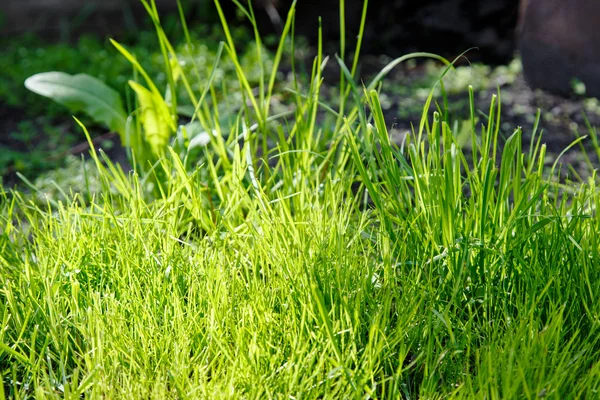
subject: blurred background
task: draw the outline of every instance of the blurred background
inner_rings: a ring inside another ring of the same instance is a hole
[[[542,109],[541,120],[551,152],[559,153],[579,134],[600,123],[600,29],[600,1],[583,0],[370,0],[362,50],[361,77],[371,76],[396,57],[415,51],[431,52],[452,59],[468,51],[457,63],[458,69],[445,83],[458,120],[468,111],[468,85],[475,86],[477,107],[485,111],[492,95],[501,89],[503,108],[503,132],[509,134],[519,125],[526,133],[534,127],[537,108]],[[151,22],[139,0],[1,0],[0,5],[0,174],[6,182],[13,183],[15,171],[22,170],[35,176],[60,164],[66,154],[78,154],[87,150],[82,135],[75,132],[69,111],[27,91],[23,85],[24,79],[36,73],[55,70],[71,73],[87,73],[102,80],[123,93],[132,69],[107,41],[112,37],[132,48],[136,55],[152,64],[160,64],[160,56]],[[424,99],[440,73],[440,66],[428,62],[403,64],[390,75],[382,96],[390,125],[400,138],[419,119]],[[315,49],[320,15],[326,54],[339,53],[339,0],[297,0],[295,34],[304,38],[296,56],[310,58]],[[195,41],[201,44],[197,60],[210,59],[223,35],[213,0],[182,0],[183,8]],[[253,0],[252,4],[267,47],[273,47],[291,4],[291,0]],[[184,40],[177,14],[177,2],[173,0],[156,0],[166,32],[176,43]],[[231,0],[221,0],[223,11],[241,42],[251,42],[250,25]],[[347,49],[352,48],[358,34],[363,1],[345,0]],[[118,148],[113,135],[87,121],[105,148]],[[579,161],[576,155],[567,160],[576,166]]]
[[[515,32],[518,18],[519,0],[370,0],[364,49],[368,52],[393,54],[419,50],[449,54],[453,52],[458,54],[471,47],[478,47],[477,58],[487,62],[500,63],[510,61],[515,47]],[[50,38],[65,40],[72,39],[83,33],[93,32],[102,35],[112,35],[124,31],[136,31],[145,11],[138,0],[3,0],[0,9],[3,15],[2,34],[6,36],[31,32]],[[337,40],[339,33],[339,0],[298,0],[296,32],[315,41],[317,33],[318,15],[322,17],[323,33],[326,40]],[[285,19],[291,0],[253,0],[262,33],[275,33],[279,27],[280,19]],[[217,20],[213,0],[184,0],[183,3],[191,20],[200,23],[209,23]],[[363,5],[363,1],[349,0],[346,4],[346,18],[349,37],[356,36]],[[175,0],[156,0],[157,7],[165,13],[177,11]],[[229,18],[235,18],[236,8],[231,0],[220,2]]]

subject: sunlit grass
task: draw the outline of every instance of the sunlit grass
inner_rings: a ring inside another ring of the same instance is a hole
[[[77,194],[65,188],[61,197],[41,207],[20,193],[2,193],[0,200],[0,371],[6,395],[13,398],[441,398],[595,398],[600,387],[599,299],[600,291],[600,222],[596,211],[600,201],[595,171],[588,180],[568,187],[558,179],[559,167],[547,169],[543,138],[535,133],[528,151],[523,154],[521,132],[518,127],[499,151],[500,100],[494,98],[483,124],[477,122],[471,102],[471,141],[466,152],[457,140],[442,104],[437,113],[424,112],[421,124],[400,147],[390,141],[379,100],[376,82],[364,88],[356,84],[356,71],[337,59],[342,71],[339,110],[333,110],[318,100],[325,55],[319,52],[306,93],[293,86],[294,116],[272,118],[269,97],[274,84],[267,78],[258,91],[248,85],[242,68],[236,68],[242,92],[248,97],[232,126],[221,127],[206,104],[199,104],[205,126],[216,131],[201,152],[180,154],[170,149],[149,172],[126,174],[99,153],[92,154],[99,172],[83,174],[86,179],[99,179]],[[318,114],[332,114],[333,127],[319,124]],[[232,55],[234,42],[228,37],[224,49]],[[293,31],[293,11],[286,25]],[[431,95],[423,109],[430,110]]]

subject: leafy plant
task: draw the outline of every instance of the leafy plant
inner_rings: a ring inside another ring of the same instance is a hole
[[[69,148],[85,141],[85,137],[71,117],[74,112],[70,109],[28,90],[23,84],[27,78],[48,71],[62,71],[70,75],[84,74],[102,81],[110,88],[118,92],[128,117],[135,107],[135,93],[131,91],[127,81],[134,77],[131,65],[127,59],[118,55],[109,41],[90,36],[84,36],[74,43],[48,43],[27,34],[0,41],[0,105],[0,112],[15,140],[2,137],[0,145],[4,147],[3,156],[0,160],[0,173],[5,176],[4,182],[10,185],[20,181],[14,176],[17,170],[32,180],[42,172],[62,165],[63,157],[58,154],[68,154]],[[217,28],[203,24],[194,24],[188,32],[190,46],[184,33],[176,34],[173,29],[168,29],[181,69],[194,89],[205,87],[207,78],[212,75],[213,87],[218,88],[215,98],[222,124],[234,121],[240,104],[234,67],[230,60],[216,55],[219,51],[219,33]],[[166,74],[162,73],[164,59],[160,51],[156,49],[156,34],[144,26],[142,30],[136,32],[135,41],[125,36],[120,38],[122,44],[138,59],[143,60],[144,68],[162,92],[168,84]],[[248,53],[248,45],[240,47],[240,60],[251,84],[256,83],[261,70],[255,57]],[[183,117],[184,126],[193,115],[195,103],[190,102],[185,89],[180,83],[177,94],[178,102],[177,113]],[[93,119],[80,111],[75,114],[89,127],[93,136],[105,133],[103,123],[95,124]],[[134,146],[138,134],[142,134],[134,113],[130,121],[129,147]],[[231,29],[232,37],[244,44],[248,43],[248,30],[241,26]],[[271,56],[267,51],[263,56],[263,61],[269,66]],[[216,69],[212,71],[217,58],[221,59]],[[141,161],[145,154],[137,154],[136,160]],[[147,147],[148,157],[153,157],[151,149]],[[204,100],[213,103],[212,95]],[[28,142],[32,134],[35,139],[33,143]],[[172,18],[166,25],[174,26]]]
[[[156,82],[138,61],[136,56],[116,41],[110,41],[131,65],[138,76],[142,78],[144,85],[134,80],[129,81],[129,85],[136,97],[135,109],[129,118],[123,110],[123,102],[117,92],[93,77],[83,74],[72,76],[59,72],[37,74],[26,80],[26,87],[34,92],[48,97],[69,108],[72,113],[83,112],[96,121],[119,133],[123,145],[132,151],[136,165],[141,172],[153,170],[160,158],[166,154],[167,145],[172,144],[182,149],[182,157],[199,143],[189,132],[202,137],[215,130],[206,107],[209,101],[216,105],[223,100],[210,90],[214,84],[224,84],[223,76],[228,70],[237,75],[243,67],[245,83],[240,90],[247,90],[255,80],[262,82],[266,73],[263,62],[270,63],[270,56],[260,56],[265,50],[260,51],[258,60],[236,54],[218,70],[222,52],[222,46],[217,49],[211,70],[207,72],[208,79],[202,83],[200,69],[208,66],[199,64],[199,59],[206,65],[206,56],[192,52],[195,46],[185,25],[186,49],[177,51],[167,38],[154,4],[143,1],[154,24],[161,49],[166,89],[163,96]],[[192,126],[176,127],[180,114],[192,119]],[[204,89],[198,99],[191,86],[201,85]],[[175,132],[184,133],[184,143],[175,143]],[[281,59],[284,47],[280,45],[276,55],[277,63]],[[237,97],[239,93],[224,86],[226,94]],[[198,124],[204,127],[202,131],[189,128]],[[274,83],[274,74],[269,85],[272,92]],[[259,65],[258,74],[253,71],[253,65]],[[229,39],[240,34],[229,33]],[[190,74],[190,67],[195,68],[194,74]],[[221,142],[220,151],[224,150]],[[226,113],[239,111],[235,109]]]
[[[109,87],[101,81],[85,74],[71,75],[60,72],[49,72],[34,75],[25,81],[25,86],[33,92],[52,99],[68,108],[74,113],[83,112],[90,116],[94,121],[102,123],[115,132],[119,133],[124,141],[127,114],[125,113],[119,93]]]

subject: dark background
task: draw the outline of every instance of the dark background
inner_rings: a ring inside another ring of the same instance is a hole
[[[518,17],[519,0],[370,0],[363,49],[365,53],[395,56],[411,51],[427,51],[450,57],[473,47],[479,48],[469,53],[470,59],[491,64],[505,63],[511,59],[515,46],[515,33]],[[96,32],[102,35],[113,34],[124,30],[135,33],[145,18],[145,13],[138,0],[1,0],[0,7],[3,22],[0,22],[0,33],[5,37],[26,31],[33,31],[51,40],[72,40],[84,32]],[[297,0],[296,32],[306,37],[313,43],[317,41],[318,17],[322,17],[323,36],[326,42],[332,45],[339,42],[339,0]],[[278,27],[266,10],[275,10],[284,21],[292,0],[254,0],[253,4],[262,34],[277,33]],[[183,0],[190,24],[210,24],[217,21],[213,0]],[[363,2],[355,0],[346,0],[346,21],[348,46],[352,46],[352,40],[358,33]],[[229,20],[239,24],[247,24],[232,0],[222,0],[221,4]],[[156,0],[161,11],[176,11],[176,0]]]

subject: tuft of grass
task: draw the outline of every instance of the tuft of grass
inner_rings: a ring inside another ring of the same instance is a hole
[[[326,57],[319,51],[308,83],[292,80],[293,116],[274,115],[269,102],[274,85],[270,78],[251,86],[243,68],[235,67],[243,100],[234,120],[226,126],[219,124],[217,102],[195,105],[214,129],[209,142],[196,153],[179,153],[170,146],[151,169],[126,174],[100,151],[92,151],[95,172],[85,172],[84,188],[77,192],[61,191],[60,196],[40,206],[19,192],[0,192],[0,378],[8,398],[448,398],[595,398],[600,388],[599,298],[600,294],[600,220],[597,214],[600,198],[595,170],[587,180],[569,187],[560,180],[560,165],[547,170],[542,135],[533,134],[528,153],[522,151],[522,132],[517,128],[500,150],[497,143],[502,101],[496,96],[479,124],[471,89],[469,145],[458,142],[455,126],[445,111],[446,98],[432,114],[434,91],[426,98],[421,125],[399,146],[390,140],[381,105],[382,80],[360,87],[354,70],[337,59],[343,73],[338,112],[321,101],[320,89]],[[235,60],[235,41],[226,35],[225,51]],[[333,115],[333,127],[321,123],[323,112]],[[293,33],[293,8],[285,24]],[[216,86],[205,91],[216,100]],[[451,64],[442,74],[453,74]]]

